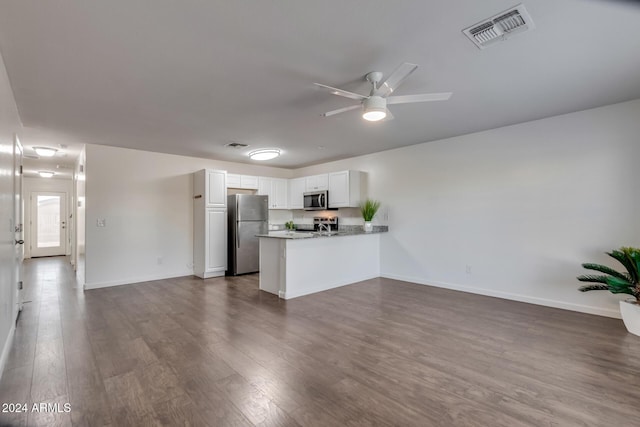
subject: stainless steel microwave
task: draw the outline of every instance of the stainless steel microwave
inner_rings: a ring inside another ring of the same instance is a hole
[[[315,191],[313,192],[307,192],[303,193],[304,201],[304,206],[303,204],[305,210],[328,210],[328,191]]]

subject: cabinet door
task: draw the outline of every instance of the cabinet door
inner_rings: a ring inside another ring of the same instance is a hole
[[[227,268],[227,209],[207,209],[206,214],[205,223],[206,237],[205,272],[212,272],[225,271]]]
[[[226,171],[214,170],[206,170],[206,207],[226,207],[227,192],[226,191],[227,186],[226,183]]]
[[[236,174],[227,174],[227,188],[241,188],[241,176]]]
[[[303,195],[306,190],[306,178],[298,178],[289,180],[289,209],[303,209],[304,204]]]
[[[286,179],[273,179],[272,184],[272,198],[273,202],[272,207],[274,209],[288,209],[288,184]]]
[[[257,194],[260,195],[265,195],[270,196],[271,190],[272,179],[270,178],[260,177],[259,180],[258,185],[258,189]]]
[[[328,190],[328,174],[323,174],[321,175],[317,175],[306,177],[306,191],[311,191]]]
[[[247,189],[257,189],[259,188],[258,177],[256,176],[242,175],[240,178],[241,182],[240,183],[240,188]]]
[[[344,207],[349,207],[350,197],[349,190],[350,188],[349,175],[348,171],[333,173],[329,174],[329,207],[333,208]]]

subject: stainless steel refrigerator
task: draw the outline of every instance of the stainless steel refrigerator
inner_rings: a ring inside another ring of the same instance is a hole
[[[268,196],[248,195],[237,194],[228,196],[227,204],[229,225],[228,230],[228,275],[235,275],[255,272],[259,271],[259,240],[255,235],[268,233]]]

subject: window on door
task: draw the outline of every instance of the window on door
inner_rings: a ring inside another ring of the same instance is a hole
[[[39,195],[37,197],[37,242],[36,246],[39,248],[48,248],[61,246],[61,215],[60,208],[61,196]]]
[[[66,226],[65,193],[41,192],[33,193],[31,198],[32,204],[32,226],[31,255],[34,257],[64,255],[66,252]]]

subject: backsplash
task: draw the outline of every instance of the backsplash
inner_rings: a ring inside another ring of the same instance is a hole
[[[359,208],[341,208],[337,210],[317,211],[293,210],[269,210],[269,226],[270,230],[284,229],[284,224],[288,221],[293,220],[296,225],[302,225],[313,226],[313,217],[339,217],[339,228],[346,228],[354,226],[362,227],[364,223]],[[389,212],[387,206],[382,206],[372,222],[374,226],[387,226],[388,222]]]

